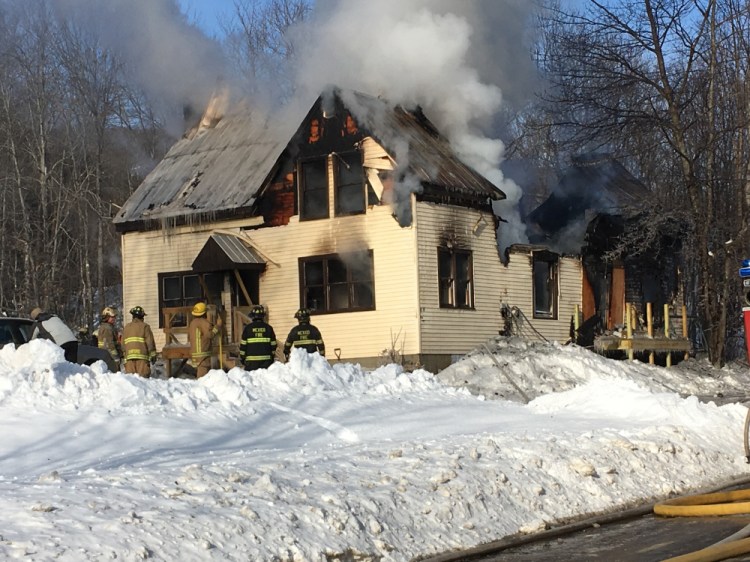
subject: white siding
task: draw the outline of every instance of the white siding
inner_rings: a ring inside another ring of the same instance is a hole
[[[532,258],[531,250],[511,251],[504,277],[505,283],[501,298],[503,303],[519,309],[522,315],[518,317],[522,336],[530,339],[556,341],[563,343],[570,338],[570,324],[576,305],[582,306],[582,266],[579,258],[564,256],[559,259],[558,292],[558,319],[534,318],[533,311],[533,291]]]
[[[195,258],[215,229],[240,233],[269,261],[260,277],[259,298],[269,311],[269,321],[282,343],[295,321],[292,315],[300,305],[299,258],[371,250],[373,257],[376,310],[314,315],[313,322],[323,333],[328,357],[342,359],[375,357],[392,348],[405,355],[428,354],[464,354],[498,333],[503,322],[500,312],[502,304],[518,307],[531,324],[523,335],[538,338],[531,327],[548,340],[566,341],[573,307],[581,302],[581,260],[561,258],[558,320],[533,320],[530,251],[512,254],[509,265],[502,265],[498,252],[493,215],[472,209],[416,201],[412,195],[413,227],[400,228],[389,205],[370,207],[365,214],[301,222],[295,215],[286,226],[243,229],[258,226],[258,218],[218,223],[197,224],[170,230],[168,236],[162,231],[126,234],[122,236],[124,310],[140,304],[146,311],[159,347],[164,346],[164,334],[158,327],[158,273],[189,271]],[[439,308],[437,252],[450,239],[456,248],[472,251],[475,306],[471,309]],[[393,165],[384,150],[372,138],[363,140],[365,169],[389,169]],[[329,210],[334,216],[333,183],[329,185]],[[329,178],[332,182],[332,159],[328,156]],[[223,304],[227,307],[230,299],[225,291]]]
[[[269,310],[269,321],[282,342],[296,321],[293,316],[299,305],[299,273],[298,258],[372,249],[374,265],[376,311],[314,315],[313,322],[323,333],[328,357],[335,358],[334,349],[340,349],[340,358],[372,357],[391,347],[392,340],[398,336],[397,348],[405,354],[419,353],[415,236],[413,229],[399,227],[389,207],[372,207],[363,215],[301,222],[293,216],[289,225],[245,231],[245,235],[271,261],[260,278],[260,301]],[[239,230],[240,222],[178,228],[168,238],[159,233],[129,233],[122,236],[124,263],[124,305],[126,310],[138,303],[152,316],[146,318],[154,328],[158,325],[158,272],[189,271],[193,261],[214,228]],[[164,345],[163,331],[154,329],[158,348]]]
[[[422,352],[429,354],[464,354],[490,338],[496,336],[501,326],[500,308],[503,283],[503,268],[498,252],[493,217],[480,211],[460,207],[420,202],[416,206],[418,240],[419,274],[420,278],[419,289],[422,341]],[[446,238],[455,239],[455,248],[472,251],[474,287],[474,309],[439,308],[438,268],[438,248]]]
[[[251,238],[278,263],[280,267],[270,266],[261,278],[260,299],[270,310],[272,324],[280,337],[284,338],[295,322],[293,315],[299,304],[299,273],[298,258],[318,255],[339,254],[369,249],[373,252],[376,310],[370,311],[341,313],[313,316],[313,323],[320,328],[324,338],[328,356],[335,357],[334,349],[338,348],[342,359],[356,357],[372,357],[391,347],[392,338],[399,336],[399,349],[403,346],[403,354],[418,353],[419,345],[417,326],[418,312],[416,295],[415,248],[413,229],[399,227],[388,207],[374,207],[365,214],[324,220],[298,222],[295,216],[288,226],[255,230],[250,233]]]

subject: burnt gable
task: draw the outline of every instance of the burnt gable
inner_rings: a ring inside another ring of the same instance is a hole
[[[363,129],[337,96],[331,102],[327,102],[323,97],[318,98],[299,128],[287,149],[287,153],[299,159],[319,157],[334,153],[352,151],[360,141],[370,134]]]

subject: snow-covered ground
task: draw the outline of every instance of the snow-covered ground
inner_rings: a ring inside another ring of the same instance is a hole
[[[311,561],[358,560],[408,561],[412,558],[472,546],[518,533],[532,533],[577,516],[616,510],[641,502],[716,484],[748,473],[741,436],[747,407],[737,402],[721,406],[705,400],[712,396],[741,396],[749,389],[750,375],[743,367],[714,371],[690,360],[670,369],[605,359],[579,348],[498,340],[491,355],[474,353],[437,375],[422,371],[407,373],[394,364],[369,372],[349,363],[330,364],[323,358],[295,350],[290,362],[252,373],[213,371],[201,380],[147,379],[65,363],[60,349],[39,339],[16,349],[6,345],[0,356],[0,558],[32,560],[164,560]]]

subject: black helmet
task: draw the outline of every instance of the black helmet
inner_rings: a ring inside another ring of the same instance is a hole
[[[294,317],[300,321],[300,322],[304,322],[309,321],[310,317],[310,312],[309,310],[305,308],[301,308],[295,313]]]
[[[265,315],[265,308],[261,305],[256,305],[251,308],[250,315],[251,319],[256,320],[260,320],[264,319]]]
[[[140,318],[144,318],[146,314],[144,310],[141,306],[136,306],[131,309],[130,308],[130,313],[133,317]]]

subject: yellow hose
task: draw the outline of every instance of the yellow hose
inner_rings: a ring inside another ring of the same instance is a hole
[[[704,549],[687,554],[671,558],[664,562],[710,562],[723,560],[741,555],[750,552],[750,538],[718,545],[713,545]]]
[[[739,501],[743,500],[750,500],[750,489],[736,491],[694,495],[667,500],[656,504],[653,509],[655,514],[669,517],[688,516],[705,516],[728,515],[750,513],[750,501]]]
[[[654,514],[668,517],[689,516],[711,516],[745,514],[750,512],[750,490],[744,489],[735,491],[693,495],[667,500],[654,505]],[[734,557],[750,552],[750,530],[750,524],[732,535],[708,547],[691,553],[671,558],[664,562],[712,562]],[[748,409],[745,421],[743,438],[746,460],[750,464],[750,447],[748,433],[750,426],[750,409]]]
[[[750,513],[750,501],[742,501],[750,499],[750,489],[706,494],[700,494],[667,500],[656,504],[654,508],[654,514],[668,517],[689,516],[706,516],[729,515]],[[708,562],[722,560],[750,552],[750,538],[746,538],[750,532],[750,524],[730,537],[701,550],[667,559],[671,562]]]

